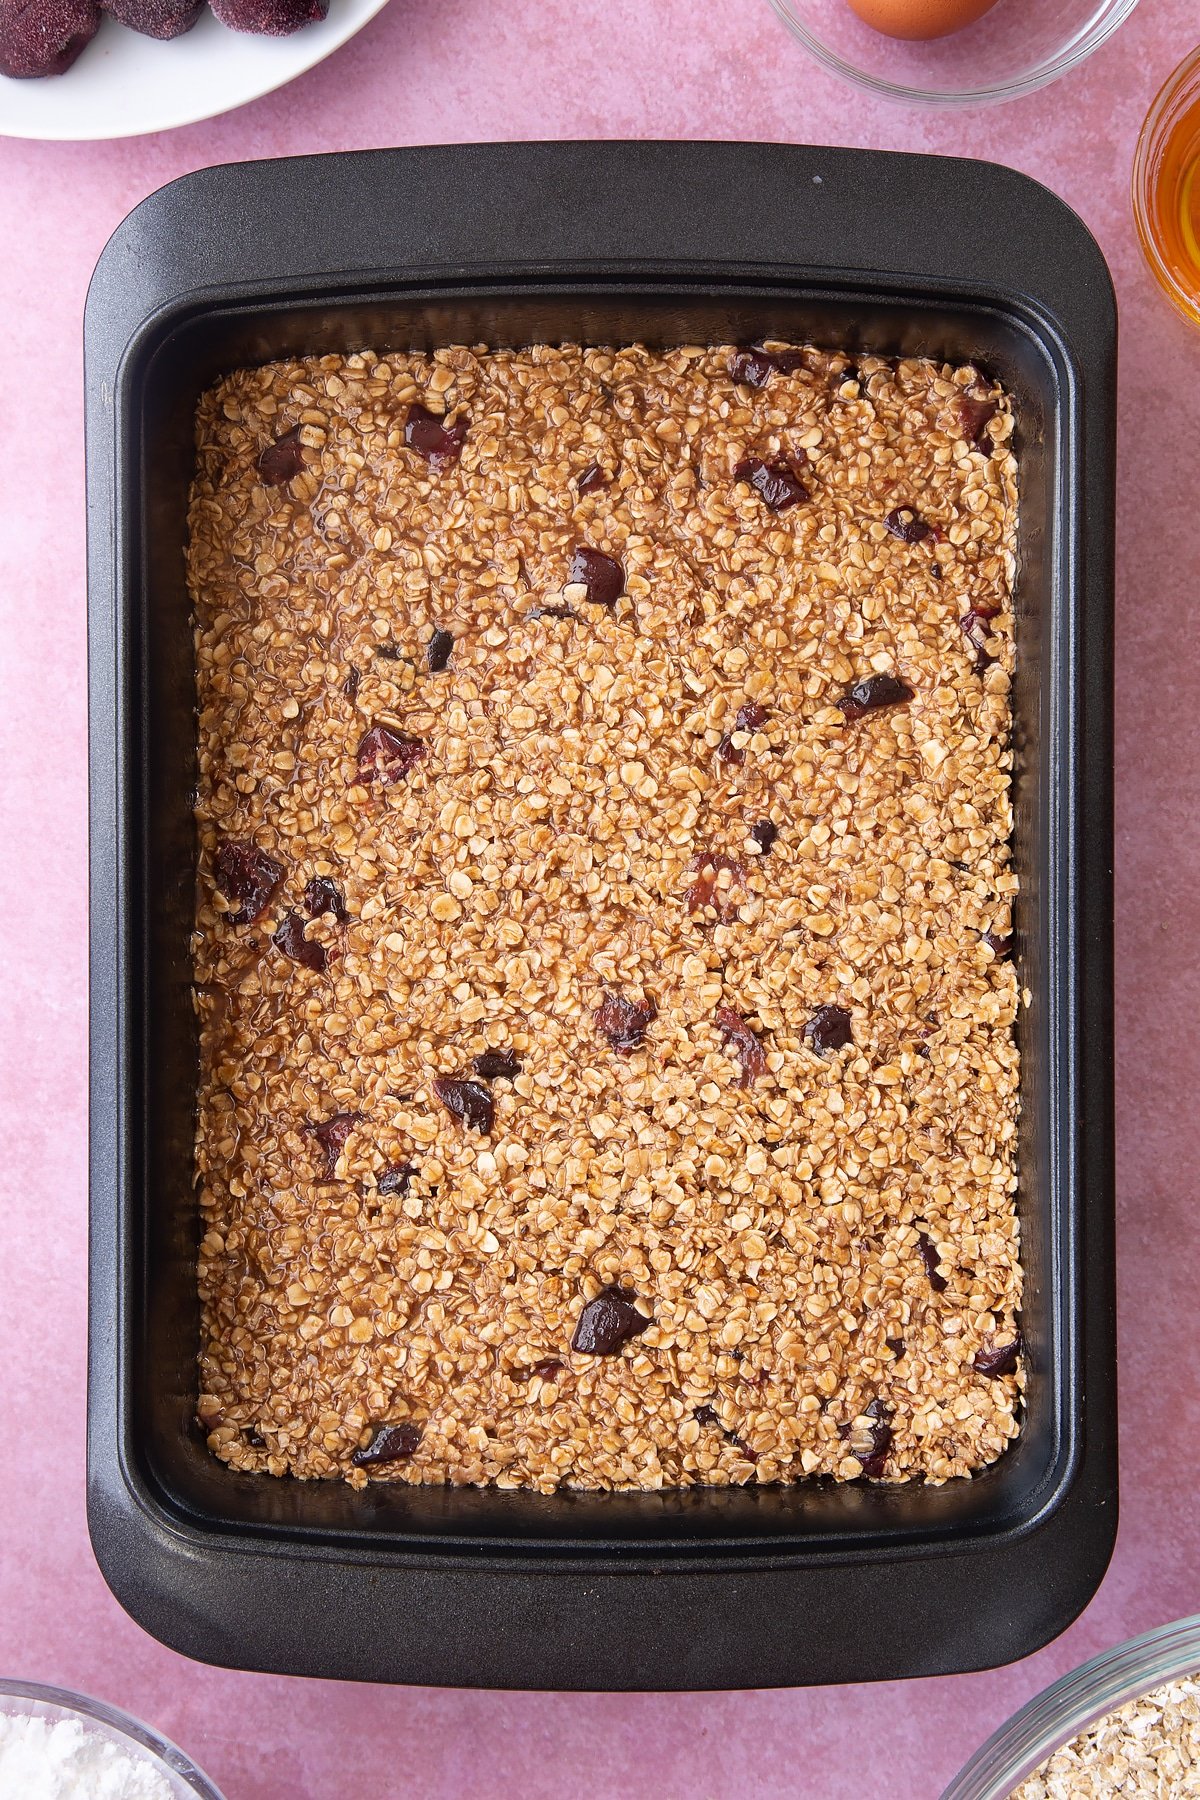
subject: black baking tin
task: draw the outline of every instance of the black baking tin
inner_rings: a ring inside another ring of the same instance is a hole
[[[1106,264],[1082,223],[1043,187],[998,165],[872,152],[748,145],[564,144],[387,151],[210,168],[146,199],[108,242],[90,288],[86,324],[91,739],[91,1236],[89,1518],[97,1559],[119,1600],[157,1638],[199,1659],[270,1671],[456,1685],[650,1689],[834,1682],[976,1669],[1025,1655],[1061,1631],[1093,1594],[1109,1558],[1116,1522],[1111,1085],[1110,727],[1115,311]],[[197,1228],[191,1165],[196,1056],[187,949],[194,890],[194,693],[183,550],[193,408],[200,389],[224,370],[281,355],[468,342],[743,342],[767,334],[862,350],[978,360],[1014,393],[1022,474],[1016,675],[1018,964],[1033,997],[1020,1025],[1024,1056],[1019,1198],[1027,1273],[1028,1416],[1016,1446],[979,1478],[935,1487],[855,1484],[593,1495],[315,1484],[235,1474],[210,1455],[195,1423],[197,1314],[192,1281]]]

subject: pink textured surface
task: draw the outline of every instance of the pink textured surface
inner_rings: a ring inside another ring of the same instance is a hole
[[[994,1725],[1054,1676],[1125,1636],[1200,1607],[1200,1517],[1191,1480],[1200,1414],[1195,1347],[1200,974],[1199,665],[1192,622],[1200,584],[1195,427],[1200,414],[1200,343],[1159,299],[1138,257],[1125,196],[1135,132],[1154,91],[1200,33],[1194,0],[1153,0],[1079,73],[1019,104],[943,119],[871,104],[813,68],[760,0],[611,0],[520,0],[500,9],[472,0],[396,0],[351,45],[288,89],[229,117],[166,136],[90,147],[4,143],[0,150],[0,313],[9,350],[0,401],[0,970],[0,1670],[86,1689],[145,1716],[189,1747],[233,1800],[379,1800],[401,1791],[425,1797],[594,1795],[717,1800],[763,1795],[929,1800]],[[1116,1559],[1094,1605],[1053,1647],[1000,1673],[887,1686],[683,1696],[533,1696],[308,1683],[191,1666],[146,1637],[111,1600],[89,1554],[83,1511],[85,1328],[85,702],[80,317],[88,275],[111,228],[148,190],[197,165],[306,151],[434,141],[595,135],[800,140],[989,156],[1034,173],[1066,197],[1097,235],[1113,267],[1122,309],[1118,603],[1118,1025],[1123,1517]]]

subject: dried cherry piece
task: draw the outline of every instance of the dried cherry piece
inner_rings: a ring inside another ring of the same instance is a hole
[[[266,1441],[255,1426],[243,1427],[243,1436],[248,1446],[259,1451],[267,1448]]]
[[[890,534],[906,544],[916,544],[929,535],[932,528],[914,509],[907,507],[897,507],[887,514],[882,522]]]
[[[737,350],[729,362],[729,373],[734,381],[756,388],[766,387],[774,368],[773,360],[767,352],[756,346]]]
[[[740,707],[735,717],[734,732],[756,732],[765,722],[768,715],[766,710],[759,702],[747,702]],[[733,731],[722,736],[716,752],[718,760],[740,766],[745,762],[745,748],[733,744]]]
[[[690,912],[694,913],[712,906],[722,924],[736,916],[740,901],[738,890],[745,891],[746,868],[739,860],[723,853],[700,853],[693,860],[691,871],[695,877],[685,893],[685,904]],[[722,886],[718,885],[718,876],[725,871],[731,876],[730,882]]]
[[[580,497],[604,488],[609,484],[612,478],[597,462],[593,461],[582,471],[577,480],[577,491]]]
[[[998,608],[977,604],[959,620],[960,628],[975,653],[975,668],[981,674],[995,659],[987,648],[987,641],[991,635],[990,621],[997,616]]]
[[[744,1458],[752,1463],[757,1463],[760,1454],[752,1448],[738,1433],[728,1430],[725,1434],[728,1442],[738,1450]]]
[[[850,1429],[851,1441],[851,1453],[860,1461],[863,1477],[873,1479],[881,1476],[894,1439],[891,1423],[892,1412],[880,1398],[871,1401],[861,1416],[871,1420],[871,1424],[855,1433],[853,1424]],[[866,1443],[856,1444],[859,1436],[865,1436]]]
[[[988,945],[997,961],[1011,959],[1012,947],[1012,939],[1010,935],[1004,935],[988,930],[981,934],[982,941]]]
[[[637,1309],[633,1297],[616,1285],[611,1285],[584,1306],[576,1325],[570,1347],[575,1352],[592,1355],[612,1355],[630,1339],[644,1332],[653,1321]]]
[[[349,917],[342,891],[332,879],[327,877],[313,877],[304,889],[304,902],[310,918],[315,919],[331,912],[339,924],[347,924]]]
[[[352,702],[357,698],[361,680],[360,671],[355,667],[351,667],[343,681],[341,690],[344,696]]]
[[[428,754],[428,747],[423,741],[388,725],[381,724],[372,727],[360,740],[356,754],[357,761],[356,780],[361,786],[377,781],[384,785],[391,785],[403,778]]]
[[[291,482],[304,468],[305,460],[300,438],[300,426],[295,426],[264,448],[257,459],[257,470],[264,483],[271,486],[282,486]]]
[[[904,1356],[906,1347],[904,1337],[889,1337],[884,1340],[886,1345],[891,1351],[897,1361]]]
[[[768,817],[758,821],[751,827],[749,835],[759,848],[760,854],[765,855],[770,852],[778,836],[778,828]]]
[[[340,1155],[351,1132],[364,1116],[361,1112],[349,1111],[334,1114],[328,1120],[306,1123],[305,1130],[313,1136],[324,1153],[326,1161],[324,1176],[331,1179],[334,1175]]]
[[[537,1377],[544,1380],[550,1380],[564,1368],[561,1360],[553,1357],[548,1357],[540,1359],[529,1367],[526,1372],[530,1379]]]
[[[269,904],[284,874],[283,865],[250,841],[225,840],[218,849],[215,860],[215,868],[220,890],[226,899],[238,901],[238,910],[227,915],[228,923],[234,926],[253,922],[261,916]]]
[[[941,1258],[929,1234],[921,1230],[917,1238],[918,1251],[924,1265],[931,1288],[936,1292],[944,1292],[948,1285],[947,1278],[940,1273],[939,1265]]]
[[[956,400],[958,414],[964,437],[985,454],[990,455],[994,447],[994,441],[986,428],[998,410],[1000,401],[996,398],[980,398],[960,393]]]
[[[402,1197],[407,1195],[411,1181],[418,1171],[414,1165],[406,1161],[385,1171],[377,1180],[377,1193],[383,1196],[390,1196],[399,1193]]]
[[[328,954],[324,945],[317,941],[308,939],[305,934],[305,923],[298,913],[289,910],[272,936],[272,942],[288,960],[315,973],[323,973],[328,965]]]
[[[0,75],[16,78],[39,78],[66,73],[94,36],[102,19],[94,0],[11,0],[0,7]]]
[[[884,672],[874,674],[852,685],[837,702],[848,722],[854,722],[869,712],[904,705],[913,699],[913,690],[900,678],[892,673]]]
[[[706,1427],[713,1426],[720,1426],[719,1415],[711,1404],[705,1403],[693,1409],[693,1417],[701,1425]]]
[[[840,1049],[852,1043],[852,1018],[850,1012],[835,1004],[824,1004],[818,1008],[806,1023],[803,1035],[814,1052],[821,1055]]]
[[[432,1085],[436,1096],[450,1114],[465,1126],[486,1135],[492,1131],[494,1120],[494,1102],[487,1088],[475,1080],[439,1076],[434,1078]]]
[[[618,560],[604,552],[587,546],[577,546],[573,553],[567,584],[584,586],[587,601],[612,608],[624,591],[625,581],[623,567]]]
[[[423,1433],[422,1427],[411,1421],[376,1426],[368,1444],[355,1450],[350,1461],[357,1467],[377,1466],[410,1459],[419,1447]]]
[[[197,22],[203,7],[203,0],[104,0],[103,10],[119,24],[159,40],[169,40],[185,33]]]
[[[560,604],[550,604],[543,606],[535,606],[529,610],[527,617],[531,619],[539,619],[545,617],[552,617],[558,619],[565,619],[577,617],[572,607]]]
[[[644,1045],[647,1029],[657,1015],[657,1007],[654,1000],[632,1001],[618,991],[608,990],[594,1014],[594,1022],[598,1031],[607,1038],[613,1049],[622,1054],[628,1054]]]
[[[753,1086],[758,1077],[767,1071],[766,1055],[760,1039],[738,1012],[724,1005],[717,1009],[716,1023],[725,1043],[736,1056],[740,1065],[740,1085]]]
[[[979,1349],[972,1359],[972,1365],[977,1372],[986,1377],[995,1379],[1015,1373],[1022,1348],[1022,1336],[1019,1329],[1012,1341],[1003,1345]]]
[[[444,671],[448,665],[454,643],[453,634],[443,629],[436,629],[429,640],[426,656],[428,670],[435,673]]]
[[[473,1065],[476,1073],[484,1080],[503,1079],[511,1081],[520,1073],[522,1065],[515,1052],[510,1049],[490,1049],[474,1057]]]
[[[797,474],[791,462],[780,458],[770,464],[757,457],[750,457],[738,462],[733,471],[735,481],[745,481],[757,492],[769,510],[777,514],[808,498],[808,490]]]
[[[468,425],[464,419],[447,426],[444,418],[433,414],[420,403],[414,402],[409,408],[404,428],[404,444],[424,458],[435,472],[441,472],[459,460],[467,437]]]

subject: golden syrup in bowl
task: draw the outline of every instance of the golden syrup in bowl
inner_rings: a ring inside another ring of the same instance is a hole
[[[1149,265],[1169,298],[1191,322],[1200,326],[1200,48],[1174,72],[1151,107],[1138,142],[1133,171],[1133,205],[1139,236]]]

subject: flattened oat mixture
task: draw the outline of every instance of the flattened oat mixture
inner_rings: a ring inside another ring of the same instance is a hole
[[[195,958],[202,1055],[197,1161],[203,1219],[201,1416],[213,1451],[236,1468],[311,1477],[595,1488],[964,1475],[995,1459],[1018,1429],[1020,1274],[1014,1199],[1018,979],[1009,958],[1011,592],[1016,493],[1009,404],[971,368],[731,347],[330,356],[234,373],[201,400],[189,547],[199,683],[199,882]]]

